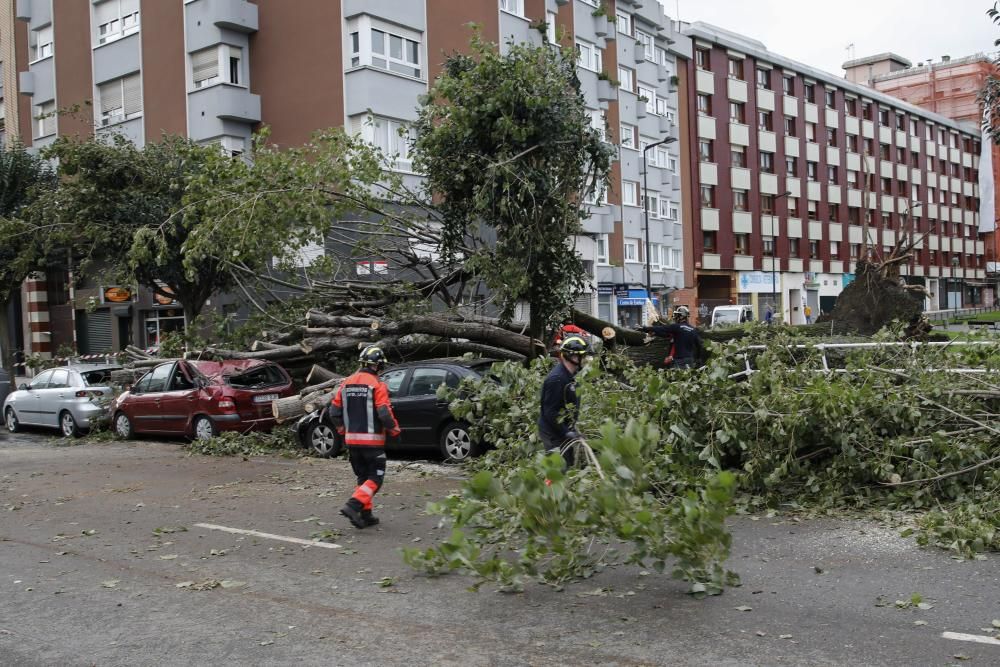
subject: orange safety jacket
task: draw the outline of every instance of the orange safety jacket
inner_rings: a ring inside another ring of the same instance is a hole
[[[387,386],[378,377],[375,372],[363,368],[344,380],[336,391],[331,402],[330,416],[337,428],[338,432],[344,435],[345,445],[352,446],[385,447],[386,435],[399,435],[400,429],[392,410]]]

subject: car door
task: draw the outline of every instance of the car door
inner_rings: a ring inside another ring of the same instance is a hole
[[[405,395],[393,401],[393,408],[402,429],[401,444],[419,446],[437,446],[436,429],[441,420],[442,410],[447,411],[447,404],[437,398],[436,394],[438,387],[447,381],[448,370],[441,367],[416,367],[411,369]]]
[[[49,426],[59,426],[59,413],[63,407],[63,403],[70,391],[70,374],[68,370],[60,369],[54,369],[48,385],[41,393],[42,397],[41,405],[44,412],[45,424]]]
[[[161,430],[172,433],[182,433],[186,432],[200,391],[192,375],[188,370],[184,362],[175,364],[165,386],[165,390],[159,397],[159,408],[161,424]]]
[[[164,422],[161,418],[161,400],[174,367],[176,363],[170,362],[155,367],[136,387],[140,391],[129,398],[126,412],[132,420],[134,431],[139,432],[161,432],[165,430]]]
[[[397,409],[397,404],[402,400],[405,395],[406,381],[409,371],[405,369],[398,369],[390,370],[382,374],[380,378],[387,386],[393,408],[393,412],[399,422],[401,430],[401,435],[397,438],[387,438],[387,447],[406,444],[407,432],[407,428]]]
[[[22,404],[20,397],[15,406],[18,418],[23,424],[40,425],[45,424],[44,418],[43,403],[43,392],[48,386],[53,371],[45,371],[34,378],[30,383]]]

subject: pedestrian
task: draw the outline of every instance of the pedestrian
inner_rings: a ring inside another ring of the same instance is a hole
[[[687,369],[695,367],[704,355],[704,347],[700,332],[689,323],[690,311],[686,306],[681,305],[674,309],[673,316],[674,322],[669,324],[658,324],[651,327],[643,327],[639,329],[660,337],[671,337],[673,341],[672,366],[678,369]]]
[[[572,441],[580,437],[577,426],[579,411],[579,399],[576,392],[575,377],[582,368],[585,356],[591,351],[589,345],[582,336],[573,335],[567,337],[560,346],[559,361],[548,375],[542,386],[540,412],[538,422],[539,433],[546,452],[561,452],[567,467],[574,464],[574,458],[572,449],[562,452],[562,448]]]
[[[766,307],[765,316],[765,322],[767,325],[771,325],[773,321],[773,308],[770,304]]]
[[[812,324],[812,311],[811,307],[807,304],[804,308],[804,312],[807,324]]]
[[[400,428],[392,410],[388,388],[377,375],[386,365],[386,356],[378,346],[367,346],[360,354],[361,368],[344,380],[335,392],[329,414],[348,449],[351,466],[357,478],[357,486],[351,497],[340,511],[358,529],[378,524],[380,520],[372,515],[373,497],[383,485],[386,467],[385,436],[397,437],[400,433]]]

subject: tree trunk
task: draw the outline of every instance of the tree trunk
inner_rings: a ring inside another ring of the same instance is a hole
[[[10,301],[9,297],[0,302],[0,367],[8,371],[11,391],[16,390],[16,384],[15,371],[13,363],[13,353],[11,339],[9,332],[9,326],[8,309]]]
[[[620,345],[631,345],[636,346],[644,344],[645,336],[643,333],[633,330],[620,327],[595,317],[574,309],[573,312],[573,319],[574,323],[590,333],[604,339],[604,328],[610,328],[614,330],[616,343]]]
[[[317,383],[329,380],[340,379],[341,376],[315,363],[310,369],[306,379],[306,383]]]

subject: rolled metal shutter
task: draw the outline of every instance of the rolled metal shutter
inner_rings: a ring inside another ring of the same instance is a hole
[[[77,342],[81,354],[99,354],[112,352],[112,317],[109,310],[99,310],[94,312],[83,314],[84,321],[80,331],[83,337]]]
[[[573,306],[578,310],[589,315],[593,315],[593,293],[583,293],[578,296]]]

